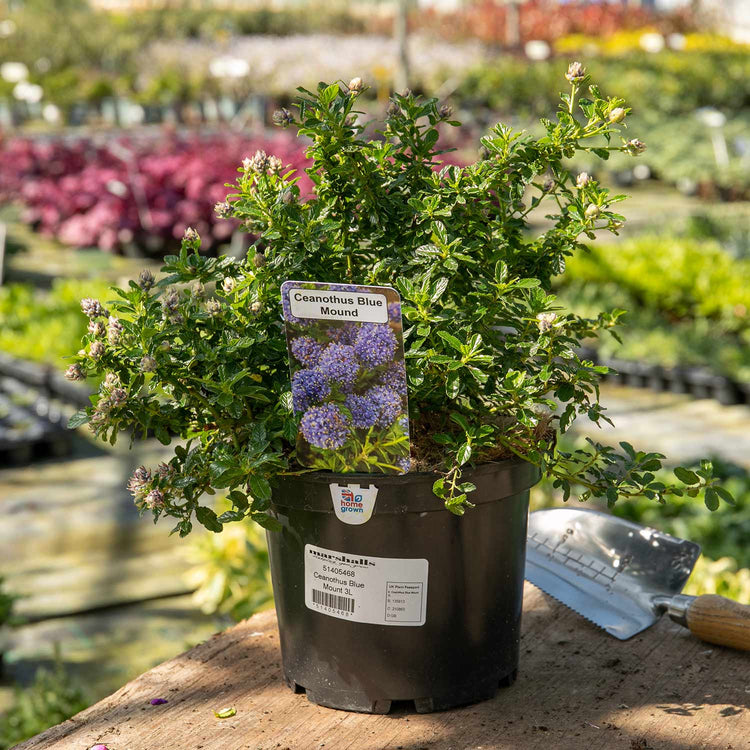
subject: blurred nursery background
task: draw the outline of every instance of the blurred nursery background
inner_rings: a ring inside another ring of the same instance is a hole
[[[660,506],[648,500],[616,506],[615,513],[701,543],[704,554],[688,586],[689,593],[716,592],[750,603],[750,45],[750,4],[737,0],[310,0],[0,0],[0,627],[0,750],[65,719],[151,667],[272,603],[263,532],[251,525],[229,524],[220,535],[195,532],[187,544],[169,536],[169,526],[140,518],[125,485],[135,466],[158,462],[166,449],[155,440],[136,447],[96,445],[86,429],[66,430],[67,418],[88,401],[88,391],[61,376],[89,321],[79,310],[84,295],[107,300],[110,283],[125,284],[145,267],[157,274],[162,256],[175,251],[187,226],[201,233],[204,253],[244,256],[252,238],[213,213],[243,158],[261,148],[302,171],[306,144],[272,123],[273,111],[292,102],[296,86],[361,76],[369,88],[363,99],[369,120],[383,116],[391,93],[409,88],[450,104],[462,126],[444,135],[449,160],[462,165],[478,158],[478,140],[497,119],[536,132],[539,118],[553,114],[569,61],[580,59],[606,94],[622,96],[632,108],[628,130],[649,146],[641,157],[571,165],[633,197],[622,207],[629,220],[619,237],[591,241],[591,252],[571,260],[558,294],[562,305],[575,311],[624,308],[622,337],[592,342],[586,355],[619,371],[607,378],[602,398],[616,424],[603,438],[661,451],[677,462],[711,454],[738,502],[710,514],[699,496]],[[535,507],[562,502],[548,486],[534,490]]]

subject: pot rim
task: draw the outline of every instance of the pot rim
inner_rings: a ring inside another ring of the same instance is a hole
[[[273,489],[271,504],[276,508],[289,508],[308,511],[334,513],[330,486],[358,485],[362,487],[376,486],[378,493],[373,514],[446,511],[444,502],[431,491],[434,481],[442,475],[436,472],[411,472],[400,475],[353,473],[342,474],[328,471],[318,470],[303,473],[278,475],[276,485]],[[525,491],[538,482],[541,476],[540,470],[532,464],[519,458],[499,460],[466,467],[462,473],[461,481],[472,481],[478,488],[468,496],[471,503],[477,505],[500,500]]]

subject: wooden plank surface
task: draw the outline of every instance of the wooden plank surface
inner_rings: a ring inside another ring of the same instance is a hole
[[[490,750],[747,750],[750,746],[750,655],[704,644],[666,618],[628,642],[617,641],[527,583],[519,681],[512,687],[500,690],[493,700],[451,711],[420,715],[401,710],[386,716],[362,715],[323,708],[310,704],[304,695],[295,695],[282,683],[275,613],[264,612],[144,674],[74,718],[18,746],[18,750],[82,750],[103,742],[112,750],[266,750]],[[237,715],[224,720],[216,719],[213,710],[234,706]],[[166,698],[168,703],[152,707],[152,698]]]

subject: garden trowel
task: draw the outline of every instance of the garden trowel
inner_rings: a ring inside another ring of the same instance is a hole
[[[688,596],[680,593],[700,554],[700,545],[598,511],[557,508],[530,513],[525,576],[527,580],[619,639],[628,639],[652,625],[667,611],[675,622],[689,628],[692,633],[705,641],[750,651],[750,607],[716,595]]]

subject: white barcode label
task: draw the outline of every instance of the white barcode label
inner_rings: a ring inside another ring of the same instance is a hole
[[[429,567],[427,559],[380,558],[335,551],[307,544],[305,548],[305,604],[310,609],[333,617],[364,623],[404,626],[419,626],[424,624],[426,619],[428,573]]]
[[[338,595],[328,593],[317,589],[312,589],[312,596],[313,602],[328,608],[349,612],[354,612],[354,599]]]

